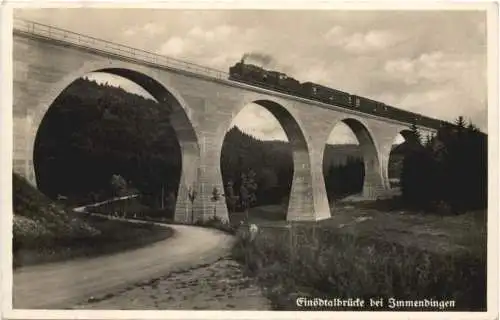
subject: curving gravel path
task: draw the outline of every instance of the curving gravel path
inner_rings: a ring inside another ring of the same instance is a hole
[[[16,269],[13,275],[13,309],[68,309],[80,302],[93,297],[97,298],[121,290],[141,281],[163,276],[168,273],[175,272],[211,263],[228,254],[234,240],[232,236],[217,230],[199,227],[180,225],[169,225],[157,223],[174,229],[174,235],[169,238],[145,247],[111,255],[87,259],[79,259],[36,266],[25,267]]]

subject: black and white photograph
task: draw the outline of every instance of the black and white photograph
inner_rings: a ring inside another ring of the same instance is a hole
[[[295,7],[272,1],[266,6],[223,4],[135,4],[24,6],[12,2],[2,9],[2,176],[2,316],[9,319],[51,318],[58,310],[65,319],[119,319],[134,311],[134,318],[226,319],[293,319],[356,315],[355,319],[420,317],[454,317],[463,313],[481,320],[498,315],[498,13],[498,4],[469,2],[422,6],[313,5]]]

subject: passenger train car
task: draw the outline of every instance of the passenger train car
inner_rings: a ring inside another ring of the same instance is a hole
[[[446,124],[446,122],[403,110],[384,104],[384,103],[331,88],[316,83],[308,82],[302,83],[284,73],[265,69],[255,65],[246,63],[243,59],[233,66],[229,68],[229,79],[293,95],[319,101],[324,103],[360,111],[361,112],[393,119],[400,121],[437,129]]]

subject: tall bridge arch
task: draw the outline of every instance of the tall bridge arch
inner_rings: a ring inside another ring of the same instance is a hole
[[[256,95],[250,95],[242,99],[243,103],[239,104],[232,116],[231,121],[247,106],[251,104],[256,104],[270,112],[279,123],[283,129],[291,146],[293,167],[293,174],[287,208],[287,220],[298,220],[303,217],[305,212],[314,212],[314,206],[313,197],[310,154],[309,144],[304,133],[303,127],[298,117],[294,113],[293,108],[287,106],[286,102],[279,99]]]
[[[190,204],[186,201],[189,188],[196,187],[198,179],[197,165],[200,161],[200,150],[198,138],[188,114],[189,106],[175,89],[164,84],[149,71],[116,61],[112,61],[107,63],[87,64],[63,77],[49,88],[33,111],[31,124],[35,133],[28,142],[32,149],[33,164],[30,168],[33,177],[32,184],[37,185],[37,163],[35,157],[35,149],[38,139],[39,128],[50,107],[60,94],[77,79],[96,72],[105,73],[122,77],[135,83],[151,94],[159,104],[170,110],[170,122],[176,134],[181,153],[181,172],[177,195],[175,214],[176,219],[187,220],[190,213]],[[195,164],[193,166],[184,165],[185,163]]]

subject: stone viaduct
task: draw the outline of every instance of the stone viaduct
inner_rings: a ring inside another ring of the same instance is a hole
[[[364,197],[375,198],[390,189],[388,178],[388,160],[392,143],[397,135],[407,133],[410,124],[365,114],[359,112],[228,80],[226,73],[168,58],[151,53],[31,22],[15,20],[13,34],[13,99],[14,135],[13,170],[22,175],[36,187],[36,166],[33,162],[33,154],[37,131],[46,112],[58,95],[76,79],[92,72],[105,72],[125,77],[143,87],[161,104],[169,105],[173,109],[171,121],[180,144],[182,156],[182,169],[175,214],[175,220],[189,222],[191,218],[191,204],[188,194],[190,189],[198,192],[193,204],[195,219],[204,219],[213,214],[214,204],[219,218],[228,219],[227,207],[223,199],[216,204],[210,200],[213,188],[223,189],[220,163],[222,143],[234,117],[249,103],[257,103],[271,112],[278,120],[284,129],[293,148],[294,173],[288,208],[287,220],[318,220],[328,218],[331,214],[326,194],[322,168],[323,155],[327,139],[335,125],[342,121],[350,127],[357,137],[363,152],[365,164]],[[433,128],[419,128],[425,133],[435,133]]]

